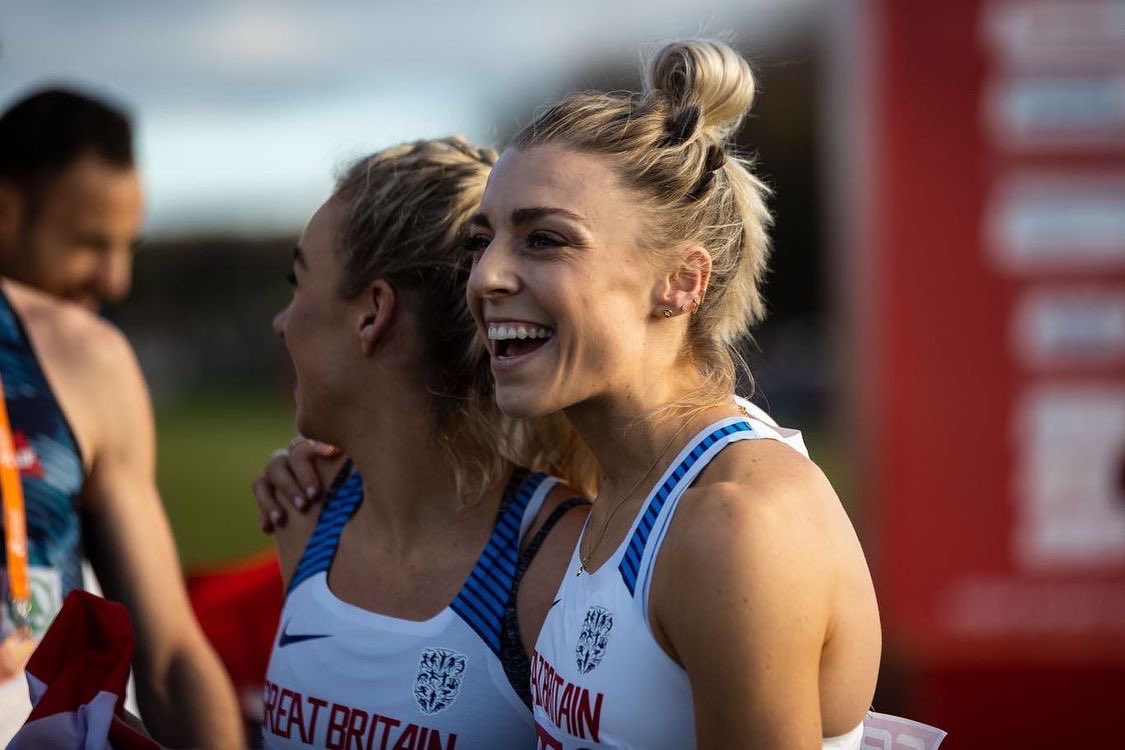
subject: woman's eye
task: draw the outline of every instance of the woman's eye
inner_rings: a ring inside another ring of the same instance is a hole
[[[529,235],[527,241],[528,246],[534,249],[548,249],[562,246],[566,244],[562,239],[554,235],[541,232],[536,232]]]
[[[476,253],[483,252],[491,242],[491,237],[479,234],[470,236],[465,240],[464,247],[467,252],[472,253]]]

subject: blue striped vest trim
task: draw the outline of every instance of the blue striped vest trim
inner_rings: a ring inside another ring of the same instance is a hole
[[[631,594],[635,594],[637,578],[646,545],[655,523],[665,503],[691,468],[710,447],[723,438],[736,433],[754,431],[748,422],[737,422],[715,430],[699,440],[690,452],[667,477],[663,484],[651,495],[647,506],[630,540],[619,567],[623,581]]]
[[[520,543],[521,525],[528,503],[548,475],[535,472],[519,485],[513,496],[507,491],[497,523],[484,550],[451,607],[481,638],[498,655],[505,610],[515,575]]]
[[[342,530],[363,499],[363,481],[359,472],[354,471],[340,485],[331,491],[326,499],[315,529],[308,542],[287,589],[287,595],[303,582],[318,573],[328,570],[335,555]]]

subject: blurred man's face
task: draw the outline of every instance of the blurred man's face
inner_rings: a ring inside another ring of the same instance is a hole
[[[4,200],[16,205],[9,205],[4,226],[0,226],[1,273],[56,296],[80,303],[91,309],[122,299],[130,289],[133,255],[142,222],[143,200],[139,177],[135,168],[113,165],[94,155],[87,155],[78,159],[65,171],[44,187],[34,211],[18,196],[7,190]]]

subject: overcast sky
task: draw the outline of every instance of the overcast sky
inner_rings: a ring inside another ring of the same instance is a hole
[[[493,142],[529,101],[545,100],[579,72],[635,58],[639,49],[677,36],[734,33],[753,48],[766,48],[804,23],[821,2],[813,0],[653,0],[640,3],[611,0],[571,0],[553,5],[513,0],[473,2],[226,0],[168,3],[134,0],[92,3],[43,0],[0,0],[0,105],[5,106],[31,86],[58,80],[93,88],[126,104],[137,115],[141,160],[149,195],[148,234],[214,230],[295,231],[330,189],[332,170],[347,158],[403,140],[460,132],[480,142]]]

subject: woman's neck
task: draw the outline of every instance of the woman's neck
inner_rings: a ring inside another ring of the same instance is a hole
[[[384,409],[365,411],[363,422],[341,448],[349,455],[364,480],[364,499],[355,518],[365,529],[365,536],[374,536],[387,551],[399,550],[404,554],[419,547],[419,541],[454,533],[487,502],[467,505],[459,493],[452,460],[442,445],[427,408],[411,408],[401,401]]]
[[[718,403],[713,407],[694,410],[688,413],[676,408],[663,409],[681,400],[699,385],[698,374],[693,370],[694,375],[667,379],[663,382],[601,396],[567,408],[563,413],[594,456],[599,468],[599,498],[618,497],[632,492],[631,487],[655,481],[661,469],[696,432],[711,422],[738,413],[736,406]]]

